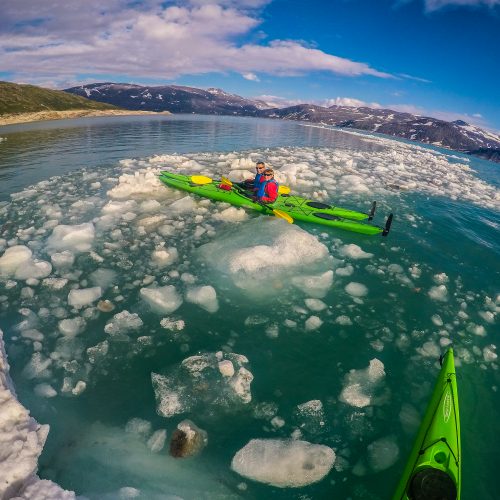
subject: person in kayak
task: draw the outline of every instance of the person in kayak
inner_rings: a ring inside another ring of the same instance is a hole
[[[278,195],[278,190],[279,186],[274,177],[274,171],[270,168],[265,168],[263,175],[264,180],[259,183],[259,186],[254,197],[256,201],[263,203],[273,203],[277,199]]]
[[[245,189],[257,191],[259,187],[260,183],[264,181],[263,173],[266,167],[264,161],[260,161],[256,163],[256,176],[252,179],[248,179],[238,184]]]

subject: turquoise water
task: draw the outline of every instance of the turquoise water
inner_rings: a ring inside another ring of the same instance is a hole
[[[72,251],[76,259],[70,268],[54,268],[49,276],[68,280],[59,290],[49,287],[41,278],[30,284],[12,277],[0,278],[0,320],[19,398],[39,422],[52,426],[38,474],[90,498],[113,498],[124,486],[140,490],[141,498],[164,498],[167,493],[185,498],[389,498],[397,482],[438,370],[437,358],[451,340],[455,348],[461,409],[463,456],[463,497],[494,498],[500,484],[496,477],[499,400],[497,359],[500,258],[497,165],[389,140],[276,121],[235,118],[178,116],[169,118],[125,117],[22,125],[0,128],[1,219],[0,251],[15,244],[28,245],[37,259],[50,262],[49,239],[57,225],[94,224],[90,250]],[[212,175],[234,175],[261,157],[270,163],[296,192],[355,209],[367,209],[375,198],[379,207],[375,222],[382,224],[387,213],[395,212],[393,231],[384,239],[303,224],[291,226],[277,219],[224,212],[226,207],[180,194],[148,181],[161,168]],[[284,439],[292,437],[333,448],[337,458],[330,472],[320,482],[298,488],[281,488],[246,479],[230,469],[232,457],[252,439]],[[179,366],[189,356],[218,352],[244,354],[252,376],[250,402],[220,388],[220,377],[208,370],[192,381]],[[168,455],[168,442],[177,424],[186,417],[208,432],[208,445],[197,457],[176,460]],[[151,285],[175,287],[183,303],[173,312],[155,312],[139,292]],[[98,311],[95,301],[78,310],[68,305],[69,290],[97,285],[116,308],[111,312]],[[152,372],[168,377],[181,400],[181,410],[166,417],[151,380]],[[190,290],[203,284],[216,290],[218,309],[209,311],[187,298]],[[104,329],[123,310],[139,315],[143,325],[132,331],[123,326],[115,336]],[[156,454],[146,445],[150,433],[165,428],[167,444]],[[162,266],[151,257],[162,246],[176,249],[177,259]],[[62,334],[59,324],[64,319],[84,318],[77,334]],[[45,368],[26,370],[34,351],[50,362]],[[322,412],[301,412],[297,405],[321,400]],[[159,322],[164,318],[186,323],[182,330],[170,330]],[[141,433],[132,418],[149,423],[150,431]],[[88,349],[101,345],[99,357],[92,362]],[[379,371],[370,379],[367,369],[373,359]],[[47,384],[58,394],[51,398],[39,385]],[[25,331],[34,329],[43,335],[37,342]],[[72,392],[79,380],[85,382],[85,390]],[[325,286],[324,273],[334,278]],[[30,329],[18,324],[28,318]]]

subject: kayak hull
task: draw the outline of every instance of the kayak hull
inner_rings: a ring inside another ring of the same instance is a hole
[[[441,499],[446,500],[460,500],[461,494],[461,451],[460,428],[458,397],[453,351],[449,349],[444,357],[439,375],[430,401],[420,427],[408,461],[394,495],[393,500]]]
[[[275,202],[271,204],[262,204],[252,201],[244,190],[235,186],[230,191],[220,188],[221,181],[214,181],[201,184],[192,183],[191,176],[171,173],[167,171],[162,171],[159,178],[167,186],[186,191],[216,201],[225,202],[238,207],[248,208],[267,215],[274,215],[273,210],[278,210],[286,213],[295,220],[328,226],[369,235],[380,234],[384,231],[381,227],[357,222],[369,218],[368,214],[353,211],[339,207],[334,207],[293,195],[280,194]]]

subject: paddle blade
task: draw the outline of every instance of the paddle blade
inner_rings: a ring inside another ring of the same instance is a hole
[[[223,176],[221,178],[222,183],[228,185],[228,186],[232,186],[233,185],[232,181],[231,181],[227,178]]]
[[[294,220],[290,215],[283,211],[277,209],[273,209],[273,212],[276,217],[281,218],[287,221],[288,223],[293,224]]]
[[[290,187],[282,185],[280,185],[278,189],[278,193],[281,194],[289,194],[291,191]]]
[[[201,175],[194,175],[189,179],[195,184],[202,185],[212,183],[212,179],[208,177]]]

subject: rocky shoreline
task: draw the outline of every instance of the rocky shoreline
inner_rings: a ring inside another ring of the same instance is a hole
[[[81,109],[73,109],[75,110],[55,111],[47,111],[11,114],[0,115],[0,126],[39,121],[70,119],[86,117],[116,116],[137,115],[170,115],[171,113],[167,111],[161,112],[144,111],[122,110],[103,110]]]

